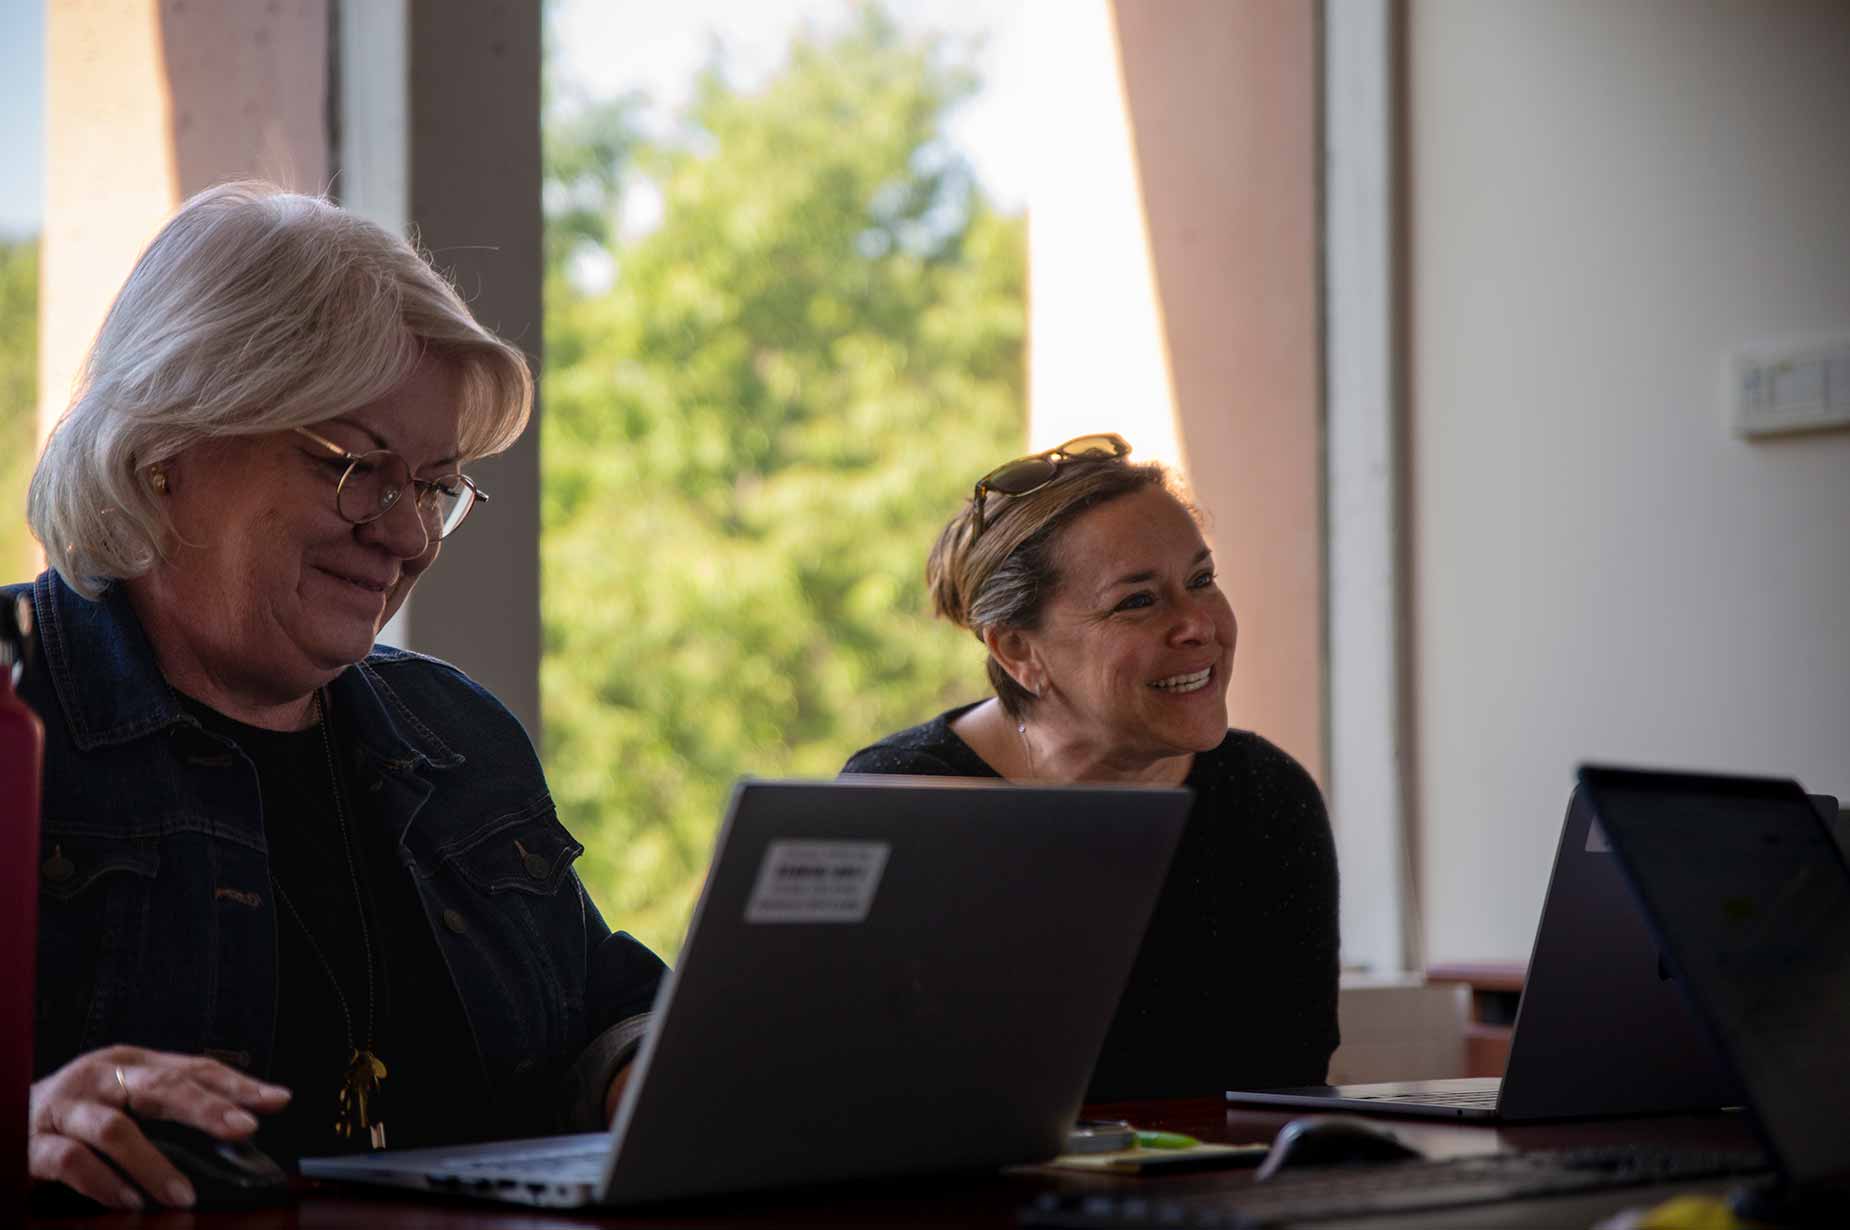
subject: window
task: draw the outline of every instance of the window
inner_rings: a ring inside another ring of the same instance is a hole
[[[0,193],[0,501],[9,512],[0,521],[0,584],[29,578],[39,570],[37,546],[25,527],[24,512],[26,491],[37,452],[39,243],[42,190],[42,146],[44,10],[42,4],[8,5],[0,15],[0,106],[13,120],[0,128],[0,161],[9,168]]]
[[[981,655],[966,634],[930,619],[922,567],[930,542],[989,460],[1021,451],[1025,437],[1025,216],[1001,161],[981,162],[984,106],[1005,45],[1021,15],[1009,4],[852,6],[788,3],[624,7],[563,3],[548,11],[542,577],[544,760],[561,815],[589,850],[579,867],[606,914],[666,955],[676,951],[729,789],[738,775],[830,777],[856,748],[982,693]]]

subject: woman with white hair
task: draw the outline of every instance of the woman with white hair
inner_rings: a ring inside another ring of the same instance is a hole
[[[31,1175],[118,1207],[193,1203],[193,1190],[139,1129],[149,1119],[175,1120],[227,1140],[251,1137],[280,1159],[390,1143],[393,1147],[604,1127],[664,968],[645,947],[607,927],[571,869],[582,848],[559,823],[528,736],[498,701],[452,666],[373,641],[485,494],[462,469],[514,442],[529,417],[533,386],[522,354],[477,324],[452,287],[405,241],[324,201],[257,184],[225,184],[189,200],[142,254],[93,342],[74,400],[53,433],[30,487],[29,520],[51,564],[32,584],[3,591],[32,601],[42,649],[20,692],[46,721],[35,1068],[29,1140]]]

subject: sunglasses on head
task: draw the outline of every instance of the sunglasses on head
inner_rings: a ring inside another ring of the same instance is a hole
[[[1076,437],[1054,448],[1006,462],[987,473],[976,483],[972,498],[976,509],[972,540],[985,530],[985,497],[991,493],[1010,496],[1023,496],[1043,488],[1053,481],[1063,464],[1118,461],[1131,454],[1131,445],[1116,433],[1098,433]]]

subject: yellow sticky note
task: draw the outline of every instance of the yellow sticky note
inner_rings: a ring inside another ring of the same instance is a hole
[[[1595,1230],[1749,1230],[1756,1224],[1739,1220],[1723,1197],[1699,1195],[1681,1195],[1647,1209],[1627,1211],[1601,1223]]]

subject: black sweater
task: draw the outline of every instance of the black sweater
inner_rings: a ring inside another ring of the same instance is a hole
[[[1226,1089],[1321,1084],[1339,1038],[1336,1007],[1339,964],[1338,881],[1333,838],[1319,789],[1288,754],[1251,732],[1231,731],[1217,748],[1197,755],[1184,784],[1196,794],[1180,844],[1093,1075],[1087,1101],[1218,1094]],[[888,737],[850,757],[843,772],[995,778],[1001,776],[949,727],[967,706]]]

